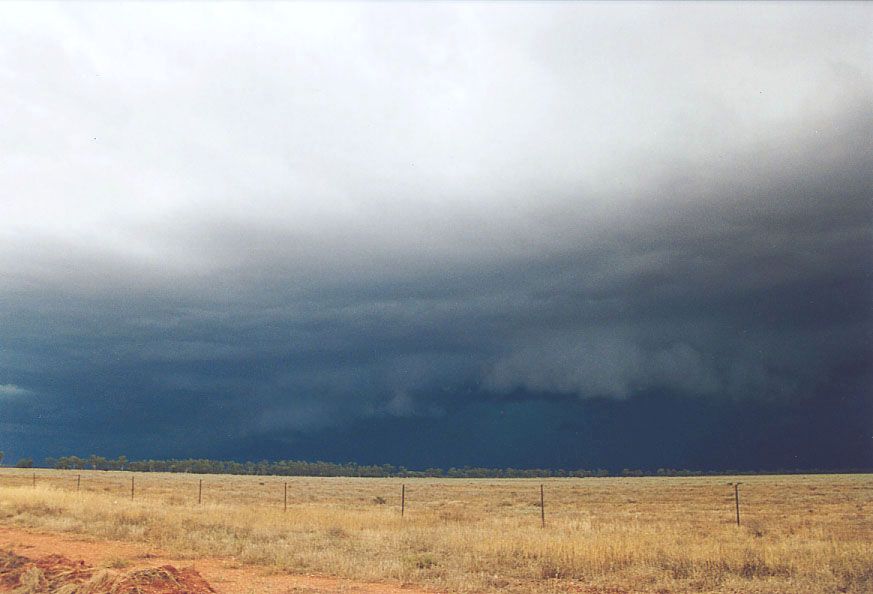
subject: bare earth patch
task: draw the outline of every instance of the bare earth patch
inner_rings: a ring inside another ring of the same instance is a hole
[[[140,545],[125,542],[76,539],[63,534],[41,533],[0,526],[0,591],[28,594],[46,593],[97,594],[256,594],[332,594],[337,593],[432,594],[436,592],[403,585],[358,582],[314,575],[270,574],[261,569],[241,565],[233,559],[210,558],[191,560],[176,558]],[[124,570],[112,569],[119,565],[126,565]]]
[[[215,592],[194,569],[180,570],[170,565],[154,568],[139,569],[125,572],[93,568],[80,561],[75,562],[61,555],[54,554],[33,559],[17,554],[10,550],[0,551],[0,589],[17,593],[78,594],[210,594]]]

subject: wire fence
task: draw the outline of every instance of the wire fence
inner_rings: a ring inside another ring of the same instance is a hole
[[[343,503],[361,506],[380,505],[395,507],[401,520],[417,513],[454,508],[459,518],[474,503],[494,514],[506,513],[505,507],[514,507],[517,516],[517,501],[526,501],[531,517],[543,528],[555,523],[578,518],[581,512],[589,514],[608,514],[633,507],[639,515],[657,516],[660,507],[680,507],[718,523],[733,522],[740,526],[749,513],[747,484],[719,477],[668,479],[659,478],[565,479],[419,479],[407,480],[391,478],[295,477],[236,475],[196,475],[102,471],[1,469],[0,486],[35,489],[41,487],[68,492],[99,494],[139,501],[162,501],[177,505],[201,506],[205,503],[253,505],[288,511],[289,507],[318,503]],[[648,484],[644,489],[629,488],[630,480]]]

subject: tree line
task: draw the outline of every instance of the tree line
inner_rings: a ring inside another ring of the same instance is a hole
[[[466,478],[517,478],[606,477],[610,476],[629,477],[657,476],[682,477],[713,475],[794,474],[807,473],[870,472],[862,469],[786,469],[749,471],[731,469],[712,471],[668,468],[646,469],[556,469],[530,468],[526,469],[471,467],[431,468],[416,470],[390,464],[374,465],[363,465],[352,462],[344,463],[292,460],[245,462],[199,458],[130,460],[123,455],[113,459],[94,455],[85,458],[73,455],[45,459],[45,467],[59,469],[80,469],[209,474],[300,476],[339,477],[403,477]]]
[[[604,469],[588,470],[568,470],[465,467],[444,469],[440,468],[430,468],[423,470],[415,470],[389,464],[375,465],[363,465],[352,462],[338,463],[319,461],[315,462],[292,460],[245,462],[205,459],[130,460],[124,455],[114,459],[93,455],[86,458],[75,456],[65,456],[58,458],[45,458],[46,467],[60,469],[126,470],[140,472],[162,472],[212,474],[347,477],[433,477],[456,478],[522,478],[545,477],[578,477],[609,476],[609,471]]]

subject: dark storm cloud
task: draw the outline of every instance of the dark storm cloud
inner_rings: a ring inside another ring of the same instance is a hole
[[[872,383],[873,113],[869,6],[611,7],[594,5],[474,6],[284,5],[249,7],[226,4],[195,14],[186,6],[75,8],[6,5],[0,91],[6,103],[0,260],[0,426],[12,451],[112,450],[141,455],[360,456],[417,465],[434,463],[606,465],[629,459],[659,465],[637,452],[647,440],[677,464],[755,464],[751,450],[731,461],[716,427],[740,428],[756,448],[772,433],[784,442],[768,463],[789,464],[802,449],[802,463],[836,466],[871,462],[867,422]],[[834,440],[843,413],[855,415],[844,444]],[[544,428],[558,436],[560,455],[551,456]],[[425,436],[417,454],[404,450],[414,435]],[[778,416],[780,427],[753,419]],[[694,458],[701,446],[713,456]]]

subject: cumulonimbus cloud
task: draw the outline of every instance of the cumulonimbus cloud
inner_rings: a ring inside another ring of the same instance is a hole
[[[441,416],[461,402],[521,392],[533,400],[553,393],[626,398],[655,389],[695,397],[799,400],[817,394],[853,394],[870,385],[871,201],[873,154],[870,5],[642,7],[633,10],[599,5],[305,5],[225,5],[207,11],[174,5],[108,7],[3,5],[0,24],[3,160],[0,165],[0,375],[38,394],[8,411],[23,423],[49,417],[95,430],[103,420],[147,417],[153,425],[184,430],[179,419],[227,419],[227,437],[284,429],[303,430],[373,418]]]

